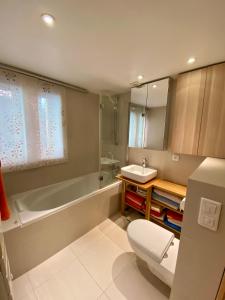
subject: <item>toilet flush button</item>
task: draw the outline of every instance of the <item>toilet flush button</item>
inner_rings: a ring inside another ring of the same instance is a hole
[[[217,202],[213,200],[202,197],[201,200],[200,204],[200,208],[198,218],[198,222],[200,225],[212,230],[215,231],[217,230],[220,214],[221,208],[221,203]]]

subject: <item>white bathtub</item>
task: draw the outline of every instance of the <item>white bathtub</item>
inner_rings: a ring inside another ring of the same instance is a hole
[[[56,212],[65,208],[79,203],[79,202],[89,198],[94,195],[101,192],[106,189],[112,187],[110,186],[119,184],[119,182],[117,181],[112,182],[111,174],[107,172],[96,172],[83,176],[71,179],[54,184],[39,188],[28,191],[18,194],[12,196],[11,200],[18,215],[21,224],[26,224]],[[100,176],[104,177],[102,177],[100,181]]]
[[[13,209],[14,213],[8,222],[12,223],[5,231],[4,236],[12,272],[15,278],[23,274],[41,263],[89,231],[107,218],[119,211],[121,192],[121,183],[117,181],[113,183],[109,173],[103,173],[103,181],[99,182],[99,172],[68,180],[55,184],[18,194],[12,197]],[[15,223],[13,216],[16,216]]]

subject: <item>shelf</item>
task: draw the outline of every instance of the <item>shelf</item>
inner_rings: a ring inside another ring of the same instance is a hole
[[[146,213],[146,211],[140,210],[125,202],[125,205],[139,212],[140,213],[145,215]]]
[[[158,179],[154,179],[146,183],[139,183],[130,179],[127,178],[121,175],[117,175],[116,178],[130,184],[138,187],[144,190],[148,190],[152,188],[153,187],[160,189],[160,190],[168,192],[174,195],[178,196],[182,198],[186,196],[186,192],[187,190],[186,186],[181,185],[170,182],[164,180]]]
[[[152,187],[155,182],[159,180],[160,179],[154,179],[150,181],[149,181],[146,183],[140,183],[136,181],[134,181],[119,174],[119,175],[116,176],[116,178],[130,184],[138,187],[144,190],[147,190]]]
[[[179,214],[183,215],[183,212],[180,211],[175,209],[164,203],[158,200],[152,199],[151,198],[151,203],[154,203],[166,208],[167,208]]]
[[[142,195],[128,188],[125,190],[135,194],[136,195],[141,197],[145,199],[146,199],[147,196]]]
[[[136,182],[120,175],[117,175],[116,178],[122,180],[123,182],[122,202],[121,207],[121,213],[124,214],[124,210],[126,206],[131,208],[135,210],[144,215],[147,220],[151,219],[150,220],[161,226],[174,233],[177,238],[181,237],[180,236],[180,232],[177,230],[169,226],[162,221],[151,215],[150,214],[150,208],[151,202],[155,204],[159,205],[164,208],[166,208],[179,214],[182,215],[184,214],[181,211],[171,207],[163,202],[157,200],[151,199],[152,193],[152,189],[155,188],[169,193],[173,195],[179,196],[181,199],[186,196],[186,187],[178,184],[159,179],[154,179],[144,184]],[[133,192],[132,193],[141,197],[146,200],[146,211],[140,210],[125,202],[125,191]],[[137,192],[128,187],[130,185],[137,187],[143,190],[148,191],[146,197],[137,193]]]
[[[164,223],[163,221],[159,220],[153,216],[151,215],[150,217],[150,221],[154,221],[155,222],[159,225],[160,225],[165,228],[171,231],[177,235],[178,235],[178,237],[180,236],[181,232],[177,231],[176,229],[172,228]]]
[[[161,190],[169,193],[179,197],[182,198],[184,198],[186,195],[187,190],[186,186],[181,185],[170,182],[163,180],[158,179],[158,181],[154,183],[153,187],[154,187]]]

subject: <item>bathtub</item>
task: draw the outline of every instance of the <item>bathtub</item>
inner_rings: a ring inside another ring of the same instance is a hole
[[[63,181],[58,183],[35,189],[11,196],[11,202],[13,203],[14,209],[18,215],[20,223],[23,225],[49,215],[65,208],[76,204],[89,198],[98,193],[100,193],[105,189],[109,188],[113,184],[118,184],[118,181],[112,179],[111,174],[107,172],[96,172],[83,176]]]
[[[99,173],[93,173],[29,191],[12,196],[11,199],[14,208],[14,212],[18,217],[18,223],[14,226],[4,232],[4,236],[11,268],[14,279],[33,268],[59,251],[112,215],[118,212],[120,207],[121,185],[119,181],[112,182],[111,174],[107,172],[103,172],[103,180],[99,180]]]

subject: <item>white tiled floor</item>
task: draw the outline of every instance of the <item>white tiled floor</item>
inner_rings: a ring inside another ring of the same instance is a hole
[[[15,300],[59,300],[76,299],[81,300],[90,299],[107,300],[138,299],[143,300],[147,299],[152,300],[165,300],[169,298],[170,289],[148,271],[148,269],[136,259],[136,256],[132,250],[127,239],[126,232],[123,228],[127,225],[127,220],[123,217],[114,217],[113,220],[108,219],[58,253],[35,268],[18,278],[13,283]]]

